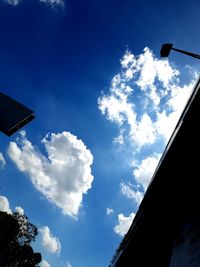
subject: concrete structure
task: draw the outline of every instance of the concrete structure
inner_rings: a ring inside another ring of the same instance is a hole
[[[115,254],[111,262],[110,267],[188,267],[200,267],[200,187],[199,183],[200,177],[200,91],[200,79],[198,79],[191,96],[172,135],[167,145],[164,153],[156,170],[133,222],[128,232],[122,241]]]

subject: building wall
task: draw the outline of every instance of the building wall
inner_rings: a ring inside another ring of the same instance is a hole
[[[176,238],[173,248],[172,255],[169,267],[200,267],[200,223],[199,219],[194,218],[189,221],[185,223]]]

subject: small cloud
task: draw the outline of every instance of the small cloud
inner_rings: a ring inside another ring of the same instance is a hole
[[[161,155],[162,154],[153,154],[155,155],[151,156],[148,157],[143,160],[142,161],[139,166],[134,169],[133,173],[134,177],[138,183],[142,185],[145,191],[152,177],[160,159]]]
[[[120,186],[122,194],[126,196],[128,198],[134,199],[135,202],[139,205],[141,202],[143,198],[144,195],[145,194],[137,189],[135,189],[131,186],[130,182],[129,184],[125,184],[123,181],[121,184],[120,182]]]
[[[124,130],[122,129],[120,129],[120,134],[118,136],[114,138],[113,142],[114,144],[123,145],[124,143]]]
[[[109,215],[115,212],[114,211],[112,208],[107,208],[106,210],[106,214]]]
[[[52,7],[53,8],[57,7],[61,7],[64,8],[65,4],[64,5],[64,0],[39,0],[39,1],[48,5]]]
[[[135,213],[132,213],[127,217],[122,214],[119,214],[118,217],[118,224],[114,227],[114,231],[119,235],[123,237],[128,231],[130,227],[135,216]]]
[[[72,267],[72,265],[68,262],[67,261],[67,266],[65,267]]]
[[[40,227],[39,231],[42,237],[42,244],[45,249],[51,253],[57,253],[59,254],[61,250],[61,246],[60,242],[58,238],[53,236],[48,226],[45,226],[41,228]]]
[[[0,211],[6,212],[10,214],[13,212],[11,211],[8,199],[4,196],[0,196]]]
[[[15,6],[19,4],[21,0],[3,0],[6,2],[11,5]]]
[[[50,265],[47,261],[43,260],[42,261],[40,264],[40,267],[50,267]]]
[[[49,201],[61,209],[63,214],[71,216],[75,218],[78,214],[80,208],[82,204],[83,195],[86,194],[91,187],[93,179],[91,172],[91,166],[93,161],[93,157],[89,149],[87,149],[83,142],[69,132],[64,132],[56,134],[54,133],[49,134],[42,140],[42,144],[44,145],[47,155],[44,155],[36,148],[32,144],[26,137],[25,132],[22,133],[16,142],[10,142],[8,149],[8,154],[20,171],[26,173],[31,180],[36,189],[42,193]]]
[[[0,168],[3,169],[5,168],[6,162],[2,153],[0,151]]]

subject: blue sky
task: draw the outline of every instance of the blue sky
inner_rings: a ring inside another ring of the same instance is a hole
[[[162,43],[171,42],[175,47],[195,52],[200,52],[198,30],[200,5],[198,1],[176,1],[88,0],[83,1],[77,0],[0,0],[0,90],[24,104],[35,111],[36,119],[19,132],[9,138],[1,134],[0,143],[0,209],[11,213],[16,209],[26,214],[31,222],[38,226],[39,232],[34,248],[42,253],[43,257],[42,267],[103,267],[108,265],[117,247],[130,226],[161,155],[192,89],[200,68],[199,61],[173,52],[168,59],[162,59],[158,56]]]

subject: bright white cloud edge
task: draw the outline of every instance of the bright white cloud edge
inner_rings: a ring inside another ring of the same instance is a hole
[[[115,233],[116,233],[121,236],[123,237],[128,231],[130,227],[135,216],[135,213],[131,213],[128,217],[124,216],[124,214],[119,214],[118,217],[118,223],[114,228]]]
[[[49,252],[55,254],[55,253],[59,254],[61,250],[61,244],[58,238],[53,236],[48,226],[44,226],[41,228],[39,228],[39,233],[41,234],[42,240],[42,244],[45,249]]]

